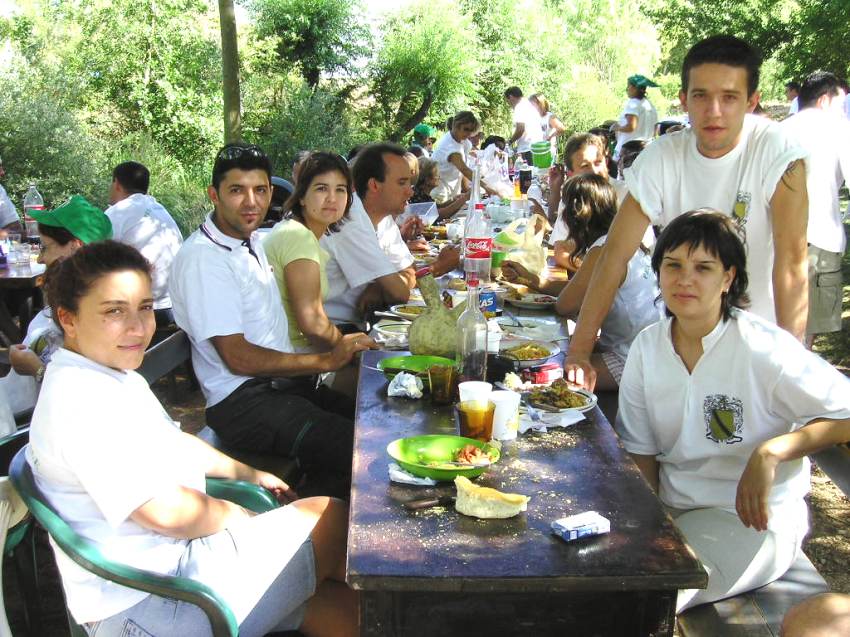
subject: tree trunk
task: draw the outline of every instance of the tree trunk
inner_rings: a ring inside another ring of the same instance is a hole
[[[224,116],[224,129],[225,143],[241,141],[241,112],[239,66],[236,23],[233,0],[219,0],[220,24],[222,47],[223,92]]]
[[[410,131],[417,125],[423,121],[427,114],[433,102],[434,96],[430,90],[426,90],[420,106],[408,119],[401,123],[398,129],[390,137],[390,141],[398,142]],[[397,121],[401,117],[401,113],[397,113]]]

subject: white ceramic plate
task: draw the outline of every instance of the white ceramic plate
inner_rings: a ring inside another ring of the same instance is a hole
[[[535,345],[548,350],[549,354],[545,356],[537,358],[525,360],[520,360],[514,359],[518,367],[522,369],[536,366],[542,364],[560,352],[560,348],[554,343],[542,341],[532,341],[524,339],[514,339],[504,340],[504,338],[500,344],[500,353],[504,353],[507,349],[529,345]]]
[[[544,309],[553,307],[555,305],[557,298],[549,295],[541,294],[529,294],[520,299],[516,299],[509,296],[505,296],[505,301],[517,307],[525,309]]]
[[[422,312],[410,311],[406,308],[413,307],[420,307],[424,309],[426,307],[424,303],[409,303],[405,304],[393,305],[390,309],[391,312],[396,315],[409,320],[413,320],[422,314],[420,313]]]
[[[584,389],[571,389],[575,393],[581,395],[587,399],[588,403],[582,407],[559,409],[559,413],[574,409],[580,412],[586,412],[594,408],[597,404],[598,400],[596,395]],[[524,393],[524,396],[530,400],[530,393]],[[535,404],[529,403],[533,406]]]

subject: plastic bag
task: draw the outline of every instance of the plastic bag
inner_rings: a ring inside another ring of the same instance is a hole
[[[522,265],[531,272],[540,275],[546,267],[546,249],[543,245],[544,230],[535,233],[536,221],[534,214],[531,218],[516,219],[494,238],[499,245],[509,246],[510,250],[507,258]]]

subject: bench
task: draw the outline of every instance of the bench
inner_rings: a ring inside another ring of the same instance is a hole
[[[180,329],[147,350],[142,364],[137,371],[151,384],[163,377],[172,373],[176,368],[191,362],[191,344],[186,333]],[[300,476],[300,471],[295,460],[276,455],[265,454],[236,449],[226,446],[211,428],[205,426],[197,435],[206,442],[228,456],[258,469],[269,472],[294,485]],[[176,394],[176,384],[170,379],[172,396]]]

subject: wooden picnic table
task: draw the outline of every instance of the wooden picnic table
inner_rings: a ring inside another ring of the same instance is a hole
[[[459,515],[453,508],[436,508],[410,513],[402,505],[404,501],[436,495],[454,495],[452,482],[426,488],[389,482],[386,445],[396,438],[429,433],[456,433],[451,406],[437,408],[426,398],[415,400],[386,397],[387,380],[373,369],[380,358],[398,353],[371,351],[363,354],[358,388],[348,548],[347,581],[361,593],[361,634],[365,636],[502,635],[672,635],[677,589],[705,587],[706,575],[618,440],[599,408],[588,413],[588,419],[570,428],[525,434],[503,446],[501,460],[476,481],[480,484],[531,496],[527,512],[508,520],[480,520]],[[550,533],[550,523],[557,518],[593,509],[611,520],[611,533],[567,544]]]
[[[0,270],[0,331],[7,345],[20,343],[25,333],[34,312],[41,304],[40,286],[42,285],[45,269],[44,265],[35,265],[27,264],[9,266]],[[9,311],[7,299],[13,299],[15,303],[14,314],[18,316],[20,325],[16,324],[13,319],[13,314]]]

